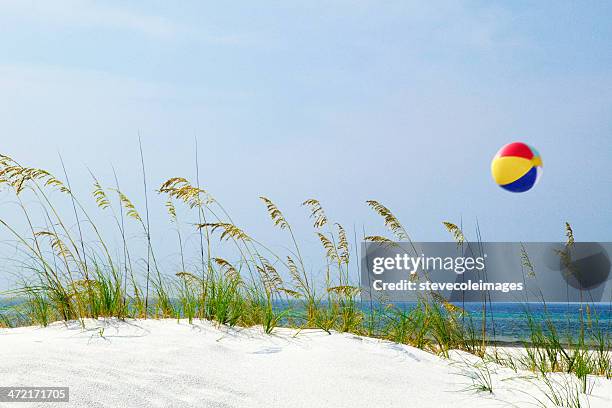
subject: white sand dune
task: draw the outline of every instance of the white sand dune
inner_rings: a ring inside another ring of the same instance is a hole
[[[545,401],[543,385],[536,381],[517,378],[527,374],[492,365],[493,394],[466,390],[472,383],[469,377],[474,371],[465,361],[475,361],[473,357],[463,353],[453,353],[453,360],[446,360],[412,347],[346,334],[279,329],[271,336],[262,334],[261,328],[241,329],[216,328],[212,323],[196,321],[192,326],[184,321],[168,320],[97,321],[88,320],[84,331],[77,323],[56,323],[46,328],[0,329],[0,386],[70,386],[70,402],[53,404],[8,404],[12,406],[129,407],[308,407],[501,407],[510,405],[532,407],[537,403],[534,397]],[[591,408],[612,406],[612,381],[595,378],[592,394],[588,397]]]

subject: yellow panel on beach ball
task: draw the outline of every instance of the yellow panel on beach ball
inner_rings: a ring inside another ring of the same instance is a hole
[[[495,181],[498,185],[503,185],[511,183],[517,180],[527,173],[532,168],[533,164],[531,160],[520,157],[512,156],[496,157],[492,162],[491,167],[492,174]]]

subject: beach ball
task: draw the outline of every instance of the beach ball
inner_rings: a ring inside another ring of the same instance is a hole
[[[491,170],[494,181],[501,187],[506,190],[513,192],[524,192],[530,190],[536,183],[541,173],[543,164],[541,156],[533,147],[521,142],[515,142],[503,146],[497,153],[493,159],[491,165]]]

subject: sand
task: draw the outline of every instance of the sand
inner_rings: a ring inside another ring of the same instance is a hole
[[[478,407],[537,406],[536,398],[546,402],[543,392],[546,388],[540,381],[518,378],[532,374],[491,365],[493,394],[468,389],[476,372],[470,363],[478,360],[465,353],[453,352],[450,359],[444,359],[412,347],[353,335],[309,330],[277,329],[272,336],[263,334],[261,328],[240,329],[218,328],[210,322],[197,321],[191,325],[181,320],[133,320],[125,322],[112,320],[87,320],[85,330],[76,323],[55,323],[46,328],[31,327],[0,330],[0,386],[70,386],[70,402],[51,404],[3,404],[12,406],[77,407],[349,407]],[[587,401],[592,408],[612,406],[612,380],[592,378],[593,390]],[[558,374],[554,380],[561,384],[569,378]]]

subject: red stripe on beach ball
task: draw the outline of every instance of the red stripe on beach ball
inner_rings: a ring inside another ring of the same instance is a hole
[[[523,143],[519,142],[515,142],[506,145],[499,150],[498,155],[499,157],[510,156],[521,157],[527,159],[532,159],[534,155],[532,151],[529,146]]]

